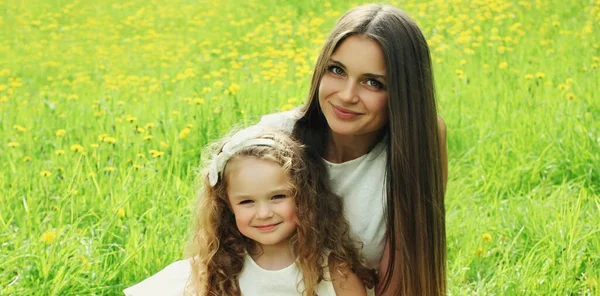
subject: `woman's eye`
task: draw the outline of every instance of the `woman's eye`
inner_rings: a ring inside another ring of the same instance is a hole
[[[374,87],[378,89],[383,89],[384,87],[382,83],[374,79],[368,79],[366,83],[369,86]]]
[[[339,67],[334,65],[330,65],[332,66],[329,66],[329,71],[334,74],[337,75],[343,75],[344,73],[344,71]]]

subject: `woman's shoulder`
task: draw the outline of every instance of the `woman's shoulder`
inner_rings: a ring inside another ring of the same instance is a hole
[[[263,126],[269,126],[278,128],[291,133],[297,120],[301,117],[301,113],[300,109],[293,109],[293,110],[282,112],[265,115],[260,120],[256,125]]]

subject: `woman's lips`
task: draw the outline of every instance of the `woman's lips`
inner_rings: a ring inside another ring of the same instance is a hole
[[[336,116],[341,119],[346,120],[351,120],[363,114],[356,112],[340,107],[336,106],[332,104],[333,109]]]

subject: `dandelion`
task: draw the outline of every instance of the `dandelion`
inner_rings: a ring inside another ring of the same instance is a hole
[[[464,71],[460,69],[456,69],[455,72],[457,76],[462,76],[464,73]]]
[[[559,84],[558,86],[559,90],[567,90],[569,88],[567,84]]]
[[[116,171],[116,168],[115,168],[111,166],[108,166],[103,169],[105,172],[111,172]]]
[[[190,128],[186,127],[182,129],[179,134],[179,138],[181,139],[185,139],[189,134],[191,130]]]
[[[221,108],[218,107],[214,109],[213,112],[215,114],[220,114],[221,112]]]
[[[93,149],[95,149],[99,147],[99,144],[95,143],[91,144],[90,143],[90,147]]]
[[[531,74],[526,74],[525,73],[524,78],[530,80],[531,78],[532,80],[534,76]]]
[[[126,217],[125,216],[125,210],[123,208],[119,208],[117,212],[117,216],[120,218]]]
[[[136,164],[132,166],[135,167],[133,168],[137,170],[141,169],[141,165]]]
[[[13,128],[18,131],[22,133],[24,133],[28,130],[24,127],[19,125],[14,125]]]
[[[144,133],[145,131],[145,129],[141,127],[138,127],[134,130],[138,133]]]
[[[570,85],[574,83],[574,79],[570,78],[567,78],[565,82],[567,85]]]
[[[89,172],[88,175],[88,177],[95,177],[98,175],[94,172]]]
[[[169,144],[167,142],[163,141],[161,141],[160,144],[161,147],[165,148],[169,148]]]
[[[156,150],[151,150],[149,151],[153,158],[157,158],[162,156],[163,154],[164,156],[164,152]]]
[[[40,171],[40,176],[45,177],[50,177],[52,175],[51,172],[47,171],[42,171],[41,173]]]
[[[62,137],[66,134],[66,130],[62,129],[60,129],[56,131],[55,135],[58,137]]]
[[[17,142],[9,142],[8,145],[8,147],[17,147],[21,145]]]
[[[147,140],[148,141],[152,139],[154,137],[151,135],[146,135],[145,137],[144,135],[144,140]]]
[[[81,153],[85,152],[84,151],[84,147],[82,145],[78,144],[73,144],[72,146],[71,144],[70,150],[73,151]]]
[[[62,155],[66,152],[62,149],[57,149],[55,152],[56,155]]]
[[[131,123],[137,121],[137,118],[131,115],[127,115],[125,119],[127,121]]]
[[[577,97],[572,93],[568,93],[566,96],[567,99],[571,101],[575,99]]]
[[[294,106],[290,104],[286,104],[281,107],[281,111],[287,111],[293,109]]]
[[[150,122],[146,124],[145,127],[145,128],[149,130],[150,129],[152,129],[155,125],[155,123],[154,122]]]
[[[485,250],[481,247],[479,247],[475,250],[477,251],[475,252],[477,257],[481,257],[484,251]]]
[[[535,75],[536,78],[541,79],[545,77],[545,73],[541,72],[537,72]]]
[[[103,141],[103,142],[113,144],[115,144],[117,140],[115,139],[117,138],[112,137],[108,137],[108,136],[104,138]]]
[[[42,241],[46,243],[50,243],[53,242],[56,237],[56,232],[54,231],[47,231],[49,232],[44,232],[42,235]]]
[[[200,98],[195,98],[194,100],[197,105],[204,104],[205,102],[206,101]]]
[[[31,161],[31,157],[29,156],[24,156],[23,160],[24,162],[28,162]]]
[[[490,233],[484,233],[482,236],[482,240],[485,242],[490,242],[492,239],[492,237]]]
[[[141,159],[146,157],[145,156],[145,155],[140,153],[139,154],[138,152],[137,157]]]

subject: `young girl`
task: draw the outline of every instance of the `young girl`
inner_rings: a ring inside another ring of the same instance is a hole
[[[341,199],[328,189],[326,170],[316,155],[308,155],[302,146],[283,133],[258,127],[252,127],[240,131],[224,143],[209,165],[205,178],[203,192],[198,199],[195,230],[190,249],[191,259],[176,262],[150,278],[135,286],[125,290],[126,295],[279,295],[366,295],[365,284],[371,288],[376,282],[375,272],[363,265],[355,242],[349,237],[349,226],[343,215]]]

